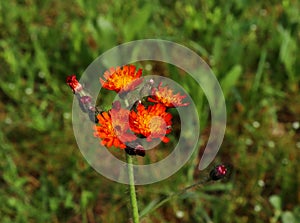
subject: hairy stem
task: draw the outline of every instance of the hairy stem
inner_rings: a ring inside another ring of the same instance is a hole
[[[170,200],[183,194],[188,191],[188,190],[201,185],[210,181],[211,179],[209,178],[207,178],[203,180],[198,182],[183,189],[177,192],[172,194],[158,202],[155,206],[145,213],[141,215],[144,216],[143,217],[151,212],[152,212],[160,207]]]
[[[133,221],[133,223],[139,223],[139,219],[138,206],[136,196],[135,186],[134,181],[134,176],[133,165],[132,156],[131,156],[126,153],[126,157],[128,165],[129,186],[130,195],[131,209]]]

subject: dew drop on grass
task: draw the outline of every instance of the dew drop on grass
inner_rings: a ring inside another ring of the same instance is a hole
[[[258,204],[254,206],[254,211],[256,212],[260,212],[262,209],[261,205],[259,204]]]
[[[184,212],[180,210],[176,211],[176,217],[179,218],[183,218],[184,216]]]
[[[68,120],[69,118],[70,120],[71,114],[67,112],[66,111],[63,115],[64,118]]]
[[[268,147],[270,148],[274,148],[275,146],[275,142],[271,140],[269,141],[268,142]]]
[[[42,79],[46,76],[45,75],[44,72],[40,71],[38,74],[38,77]]]
[[[26,88],[25,90],[25,94],[30,95],[34,92],[33,91],[32,88]]]
[[[299,121],[296,121],[292,123],[292,127],[296,130],[300,128],[300,124]]]
[[[249,146],[253,145],[253,140],[251,138],[247,138],[245,139],[245,143],[248,147]]]
[[[254,128],[259,128],[260,127],[260,123],[258,121],[254,121],[252,124]]]
[[[265,186],[265,182],[262,180],[258,180],[258,186],[263,187]]]

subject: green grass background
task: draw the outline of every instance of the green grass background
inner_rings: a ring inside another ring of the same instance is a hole
[[[128,190],[127,186],[107,180],[91,168],[81,154],[76,144],[72,129],[71,114],[73,94],[65,82],[66,76],[75,73],[79,76],[96,57],[112,47],[128,41],[146,38],[158,38],[176,42],[194,50],[210,65],[220,82],[225,95],[228,114],[226,133],[222,147],[213,163],[226,162],[233,166],[232,176],[225,182],[218,182],[193,190],[171,201],[143,218],[141,222],[259,222],[300,222],[300,169],[299,164],[300,130],[297,124],[300,120],[300,52],[300,3],[296,0],[270,1],[207,1],[201,0],[177,1],[165,0],[141,1],[98,1],[68,0],[64,1],[2,0],[0,4],[0,148],[0,222],[6,223],[13,222],[130,222]],[[150,185],[136,187],[140,211],[150,207],[161,198],[196,181],[208,173],[197,171],[198,153],[176,174],[164,181]],[[201,148],[205,144],[209,130],[209,118],[204,96],[200,94],[198,107],[204,124],[201,136]],[[199,95],[198,87],[186,81],[191,95]],[[168,73],[172,74],[172,67],[169,67]]]

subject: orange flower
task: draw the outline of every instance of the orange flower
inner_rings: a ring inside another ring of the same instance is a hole
[[[173,95],[173,90],[167,87],[168,86],[163,87],[161,86],[162,84],[161,82],[158,87],[159,88],[153,88],[152,92],[153,96],[148,98],[148,101],[158,103],[160,103],[167,107],[174,107],[187,106],[190,104],[188,103],[183,103],[182,101],[185,97],[186,99],[186,95],[180,95],[180,93],[174,94]]]
[[[166,112],[166,107],[161,104],[157,104],[150,106],[146,109],[143,104],[138,104],[137,108],[137,112],[132,110],[130,114],[130,126],[132,131],[138,134],[142,134],[143,136],[147,137],[147,141],[151,141],[152,138],[159,138],[165,143],[169,142],[169,138],[164,135],[171,132],[170,127],[172,123],[171,118],[172,120],[172,115]]]
[[[104,79],[100,78],[100,82],[104,88],[105,88],[109,90],[113,90],[117,92],[121,91],[123,92],[127,92],[134,89],[134,88],[142,82],[142,79],[140,78],[142,74],[142,70],[140,69],[136,71],[136,67],[133,65],[128,65],[124,66],[115,68],[112,68],[104,73]]]
[[[103,112],[97,116],[98,121],[99,119],[99,124],[94,127],[95,133],[94,131],[94,136],[102,139],[101,144],[108,147],[114,146],[123,149],[127,148],[126,147],[125,142],[130,142],[136,140],[136,136],[133,134],[128,132],[129,126],[128,122],[129,112],[131,111],[120,108],[121,109],[113,109],[109,111],[111,112]]]

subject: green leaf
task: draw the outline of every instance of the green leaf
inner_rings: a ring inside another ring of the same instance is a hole
[[[93,193],[92,193],[89,191],[83,191],[81,195],[81,206],[84,208],[86,208],[90,199],[93,197]]]
[[[293,213],[289,211],[286,211],[282,214],[281,218],[283,223],[296,223],[296,219],[294,217]]]
[[[68,208],[73,208],[74,207],[73,198],[73,194],[70,192],[69,192],[66,197],[65,202],[65,207]]]
[[[59,207],[59,203],[60,203],[58,198],[57,198],[53,197],[55,198],[50,198],[49,203],[49,204],[51,211],[55,212],[58,208]]]
[[[294,81],[295,79],[295,68],[294,66],[296,62],[296,56],[298,51],[296,42],[292,37],[290,33],[290,31],[286,30],[282,27],[280,25],[279,30],[279,31],[281,35],[282,41],[280,49],[280,59],[282,63],[283,63],[287,71],[290,81]]]
[[[281,210],[282,205],[281,204],[281,198],[277,195],[274,195],[270,196],[269,200],[273,207],[277,210]]]
[[[128,41],[133,40],[136,35],[140,32],[145,32],[147,29],[148,20],[150,16],[152,13],[152,5],[150,4],[146,4],[144,7],[139,10],[136,10],[136,13],[133,12],[133,14],[129,16],[129,17],[125,24],[124,25],[123,29],[125,41]]]
[[[154,199],[156,200],[152,200],[140,213],[140,215],[141,217],[147,215],[152,209],[152,208],[159,203],[159,199]]]
[[[221,85],[223,92],[224,96],[226,97],[230,91],[236,84],[242,72],[242,67],[239,65],[235,65],[221,81]]]
[[[254,81],[252,88],[253,95],[254,94],[255,94],[257,90],[258,89],[261,82],[261,78],[263,73],[266,60],[267,54],[267,53],[266,49],[263,49],[261,54],[258,66],[258,69],[257,69]]]

